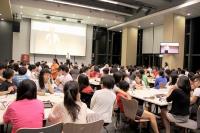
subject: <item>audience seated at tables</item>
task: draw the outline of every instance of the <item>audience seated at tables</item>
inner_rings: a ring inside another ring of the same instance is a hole
[[[192,104],[191,108],[191,112],[190,110],[191,114],[191,119],[196,120],[197,120],[197,111],[200,104],[200,76],[199,74],[195,74],[197,75],[193,76],[193,79],[192,84],[194,88],[193,89],[194,91],[191,96],[190,101],[191,106]]]
[[[177,81],[177,82],[176,86],[171,86],[170,92],[169,90],[166,100],[167,98],[167,102],[172,102],[172,106],[170,111],[168,112],[166,108],[161,110],[161,116],[162,116],[166,131],[166,133],[170,133],[170,122],[186,122],[189,118],[190,98],[190,94],[191,88],[189,78],[185,76],[181,76]]]
[[[17,90],[17,94],[16,101],[13,102],[8,106],[6,111],[3,116],[4,123],[10,123],[12,126],[12,133],[16,133],[17,130],[21,128],[40,128],[43,126],[44,112],[44,104],[40,101],[36,99],[37,95],[37,88],[35,83],[33,82],[35,81],[27,80],[23,80],[19,85]]]
[[[80,69],[79,73],[82,74],[87,75],[88,76],[90,72],[89,71],[89,67],[85,66],[84,66]]]
[[[84,74],[80,74],[78,77],[78,81],[81,94],[82,93],[91,94],[95,91],[90,87],[89,81],[89,78]]]
[[[146,87],[144,81],[143,82],[142,77],[140,73],[137,73],[135,79],[132,83],[132,87],[136,89],[144,89]]]
[[[164,74],[167,80],[167,82],[169,82],[171,73],[170,69],[166,69],[165,71],[164,69]]]
[[[146,74],[145,76],[145,72],[144,69],[140,69],[139,71],[142,76],[142,80],[144,81],[146,87],[149,86],[148,80]]]
[[[122,72],[120,71],[118,71],[113,74],[113,75],[115,83],[114,86],[113,91],[116,93],[120,92],[121,93],[122,93],[128,97],[131,98],[131,96],[127,93],[123,91],[119,88],[119,82],[122,80],[123,76]]]
[[[164,88],[166,86],[167,82],[167,80],[164,74],[163,70],[160,70],[159,72],[159,76],[160,77],[156,78],[154,86],[156,89]]]
[[[63,88],[66,82],[74,80],[73,79],[72,77],[69,73],[69,68],[65,65],[60,65],[58,69],[59,73],[55,81],[55,82],[58,87],[60,91],[63,91]]]
[[[26,76],[27,68],[25,67],[20,67],[18,71],[18,74],[13,77],[13,83],[17,86],[18,86],[20,82],[26,79],[29,79],[27,75]]]
[[[140,108],[140,105],[137,111],[137,114],[136,114],[139,119],[148,119],[150,121],[152,128],[154,132],[155,133],[159,133],[157,124],[155,115],[148,111],[144,110],[142,109],[144,108]],[[120,112],[123,113],[124,113],[123,104],[122,106],[121,97],[122,97],[126,99],[132,100],[130,98],[126,97],[127,96],[119,92],[118,94],[117,92],[117,98],[116,96],[118,107],[120,108]],[[119,85],[120,89],[124,91],[125,92],[127,92],[129,89],[129,83],[125,82],[127,81],[121,80],[123,81],[120,81]]]
[[[114,74],[114,73],[119,71],[118,68],[118,66],[117,65],[113,65],[110,70],[111,75]]]
[[[54,57],[53,62],[51,66],[51,73],[53,80],[55,80],[58,74],[58,70],[59,66],[58,60],[55,58]]]
[[[102,75],[103,76],[109,75],[109,68],[107,67],[103,69],[102,72],[103,72]]]
[[[7,69],[3,71],[3,78],[5,79],[0,86],[0,96],[2,95],[11,94],[9,93],[14,93],[16,88],[14,84],[13,85],[12,80],[14,75],[14,71],[12,69],[8,68]]]
[[[51,72],[49,71],[50,70],[45,68],[41,70],[39,75],[38,82],[35,84],[37,84],[38,92],[37,91],[38,95],[45,95],[46,92],[53,94],[54,92],[55,83],[54,85],[53,82],[51,78]]]
[[[14,63],[12,67],[14,71],[14,74],[17,75],[19,70],[19,64],[18,63]]]
[[[88,107],[90,107],[90,102],[93,95],[94,91],[90,86],[88,77],[86,76],[88,75],[82,74],[81,74],[78,76],[79,90],[80,88],[81,100],[82,101],[87,104]]]
[[[153,67],[152,74],[154,75],[154,79],[155,77],[156,79],[159,74],[158,68],[157,67]]]
[[[112,116],[113,108],[116,98],[116,96],[112,89],[113,89],[115,82],[113,77],[109,75],[107,76],[102,77],[101,81],[102,83],[102,89],[100,90],[95,91],[95,92],[91,100],[90,108],[96,113],[98,113],[104,121],[104,123],[106,123],[107,124],[112,122]]]
[[[172,72],[169,78],[169,81],[166,86],[172,86],[176,84],[178,78],[178,74],[176,72]]]
[[[3,77],[3,71],[5,70],[6,66],[4,64],[0,63],[0,85],[5,79]]]
[[[63,92],[64,92],[64,102],[59,104],[54,105],[54,106],[50,114],[49,113],[48,121],[51,123],[56,123],[60,122],[67,123],[77,123],[82,124],[87,123],[86,119],[87,113],[87,107],[85,103],[81,102],[80,98],[79,87],[78,83],[75,81],[70,81],[65,84]]]
[[[101,76],[100,71],[98,66],[94,66],[91,70],[89,76],[91,78],[100,78]]]
[[[27,73],[25,74],[29,77],[28,78],[34,81],[36,81],[38,77],[38,75],[36,65],[32,64],[31,63],[28,67]]]
[[[72,67],[74,68],[69,71],[71,72],[69,72],[73,80],[76,80],[80,72],[79,68],[78,70],[78,65],[76,64]]]

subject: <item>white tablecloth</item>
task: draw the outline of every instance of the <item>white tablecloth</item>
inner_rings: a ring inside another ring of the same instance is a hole
[[[159,106],[165,106],[169,104],[166,100],[166,97],[163,95],[166,95],[168,93],[169,89],[165,88],[167,89],[156,89],[150,88],[146,88],[144,89],[136,90],[132,90],[132,89],[127,92],[133,97],[147,102],[152,103]]]
[[[56,104],[56,103],[60,103],[63,102],[64,96],[64,94],[63,93],[59,93],[51,94],[48,93],[44,96],[37,96],[37,100],[38,99],[42,101],[49,101]],[[6,102],[8,104],[12,102],[16,99],[16,94],[12,94],[14,95],[0,96],[0,102],[1,102],[0,105],[1,104],[0,107],[0,124],[3,124],[3,115],[6,110],[5,107],[4,109],[1,103],[4,102]],[[99,119],[98,117],[99,116],[95,114],[92,110],[88,109],[88,114],[87,118],[88,122],[93,122]],[[45,108],[45,112],[44,110],[45,115],[45,119],[47,119],[49,115],[50,111],[51,113],[51,108]]]

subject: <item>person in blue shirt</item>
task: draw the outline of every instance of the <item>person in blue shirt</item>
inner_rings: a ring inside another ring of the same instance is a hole
[[[13,83],[17,86],[18,86],[20,82],[26,79],[29,79],[27,75],[26,76],[27,68],[25,67],[20,67],[18,71],[18,74],[13,77]]]
[[[160,77],[156,78],[154,86],[156,89],[164,88],[165,87],[167,83],[167,79],[164,74],[164,72],[165,71],[161,70],[159,72],[159,76]]]

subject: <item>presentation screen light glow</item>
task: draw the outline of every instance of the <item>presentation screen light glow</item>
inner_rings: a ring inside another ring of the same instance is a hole
[[[42,54],[61,55],[65,55],[69,54],[73,56],[85,56],[86,44],[86,25],[73,23],[56,23],[50,22],[38,21],[32,20],[31,23],[31,30],[30,49],[30,53]]]

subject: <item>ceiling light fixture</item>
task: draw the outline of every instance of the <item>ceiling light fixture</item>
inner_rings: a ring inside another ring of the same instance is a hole
[[[153,25],[155,23],[152,22],[149,24]]]
[[[0,12],[0,17],[2,15]]]
[[[100,1],[109,3],[123,6],[135,9],[139,9],[139,7],[137,6],[132,5],[120,2],[118,2],[111,0],[98,0]]]
[[[78,4],[70,2],[58,0],[44,0],[46,1],[55,3],[68,5],[80,7],[90,9],[101,11],[106,11],[112,13],[118,14],[126,16],[134,16],[132,14],[128,13],[121,12],[107,9],[100,8],[86,5]]]
[[[56,0],[45,0],[45,1],[57,3],[70,5],[75,6],[86,8],[97,10],[102,11],[106,11],[103,9],[90,6],[83,5],[69,2]]]
[[[1,18],[1,22],[2,21],[5,19]]]
[[[191,14],[192,13],[187,13],[187,16],[190,16]]]
[[[100,1],[109,3],[114,4],[120,4],[118,2],[110,0],[98,0]]]
[[[138,28],[141,28],[140,24],[139,26],[138,24]]]

